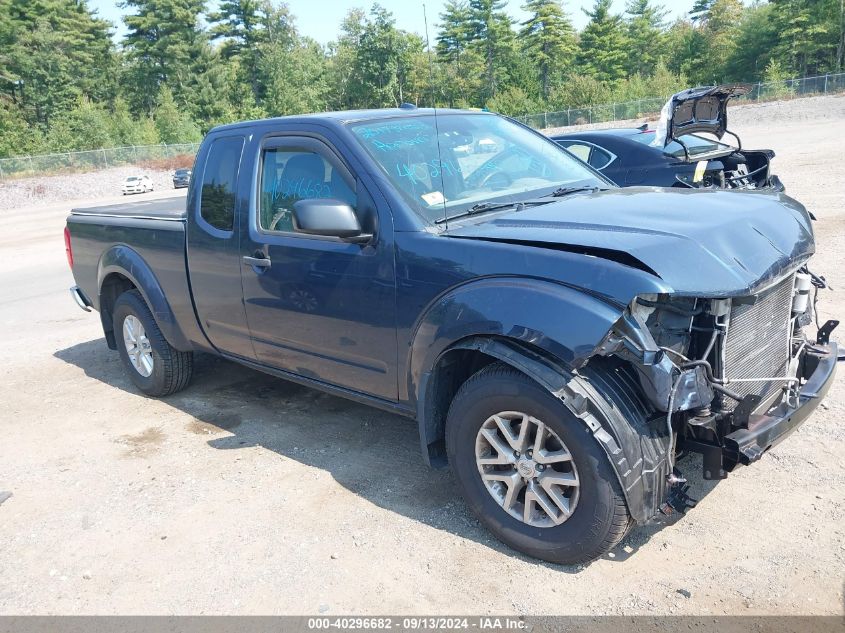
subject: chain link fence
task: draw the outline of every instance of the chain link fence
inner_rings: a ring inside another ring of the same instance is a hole
[[[7,158],[0,159],[0,178],[16,177],[74,172],[95,171],[101,169],[123,165],[138,164],[148,161],[170,158],[183,155],[195,155],[200,143],[185,143],[119,147],[113,148]]]
[[[546,129],[641,118],[648,116],[657,116],[670,95],[662,97],[648,98],[620,103],[604,104],[580,108],[572,108],[562,111],[524,115],[515,118],[536,129]],[[752,91],[731,103],[741,103],[757,101],[766,101],[816,95],[821,95],[845,91],[845,73],[837,73],[772,82],[761,82],[752,84]]]

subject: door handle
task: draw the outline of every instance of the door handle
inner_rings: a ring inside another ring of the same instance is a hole
[[[271,259],[264,257],[258,257],[244,256],[243,259],[244,263],[256,268],[271,268]]]

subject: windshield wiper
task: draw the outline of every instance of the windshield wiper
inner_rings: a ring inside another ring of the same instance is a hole
[[[476,204],[464,211],[453,215],[434,220],[435,224],[441,224],[451,220],[491,211],[509,208],[514,208],[519,211],[522,207],[540,205],[550,203],[549,199],[536,199],[532,200],[528,200],[508,202],[485,202]]]
[[[567,187],[560,187],[549,194],[545,197],[560,197],[579,192],[594,191],[604,190],[600,187],[595,185],[589,186]]]

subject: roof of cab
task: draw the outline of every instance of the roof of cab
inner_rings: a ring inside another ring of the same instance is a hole
[[[273,122],[312,122],[316,120],[329,121],[341,125],[354,122],[395,118],[408,118],[435,114],[439,115],[458,114],[492,114],[486,111],[437,108],[419,108],[415,107],[408,107],[354,110],[314,113],[298,115],[291,115],[279,117],[239,122],[216,126],[212,131],[222,131],[260,125],[267,125]]]

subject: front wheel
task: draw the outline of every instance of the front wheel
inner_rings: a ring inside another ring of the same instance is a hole
[[[191,379],[193,368],[193,352],[182,352],[172,347],[163,336],[141,294],[136,290],[130,290],[120,295],[115,303],[113,313],[113,326],[119,352],[125,368],[133,383],[144,393],[151,396],[165,396],[176,392],[186,387]]]
[[[447,418],[446,441],[449,460],[463,495],[471,508],[495,536],[514,549],[550,562],[568,564],[586,563],[603,555],[624,537],[630,521],[622,490],[606,456],[586,425],[572,414],[562,402],[525,375],[502,363],[494,363],[481,370],[464,383],[453,401]]]

